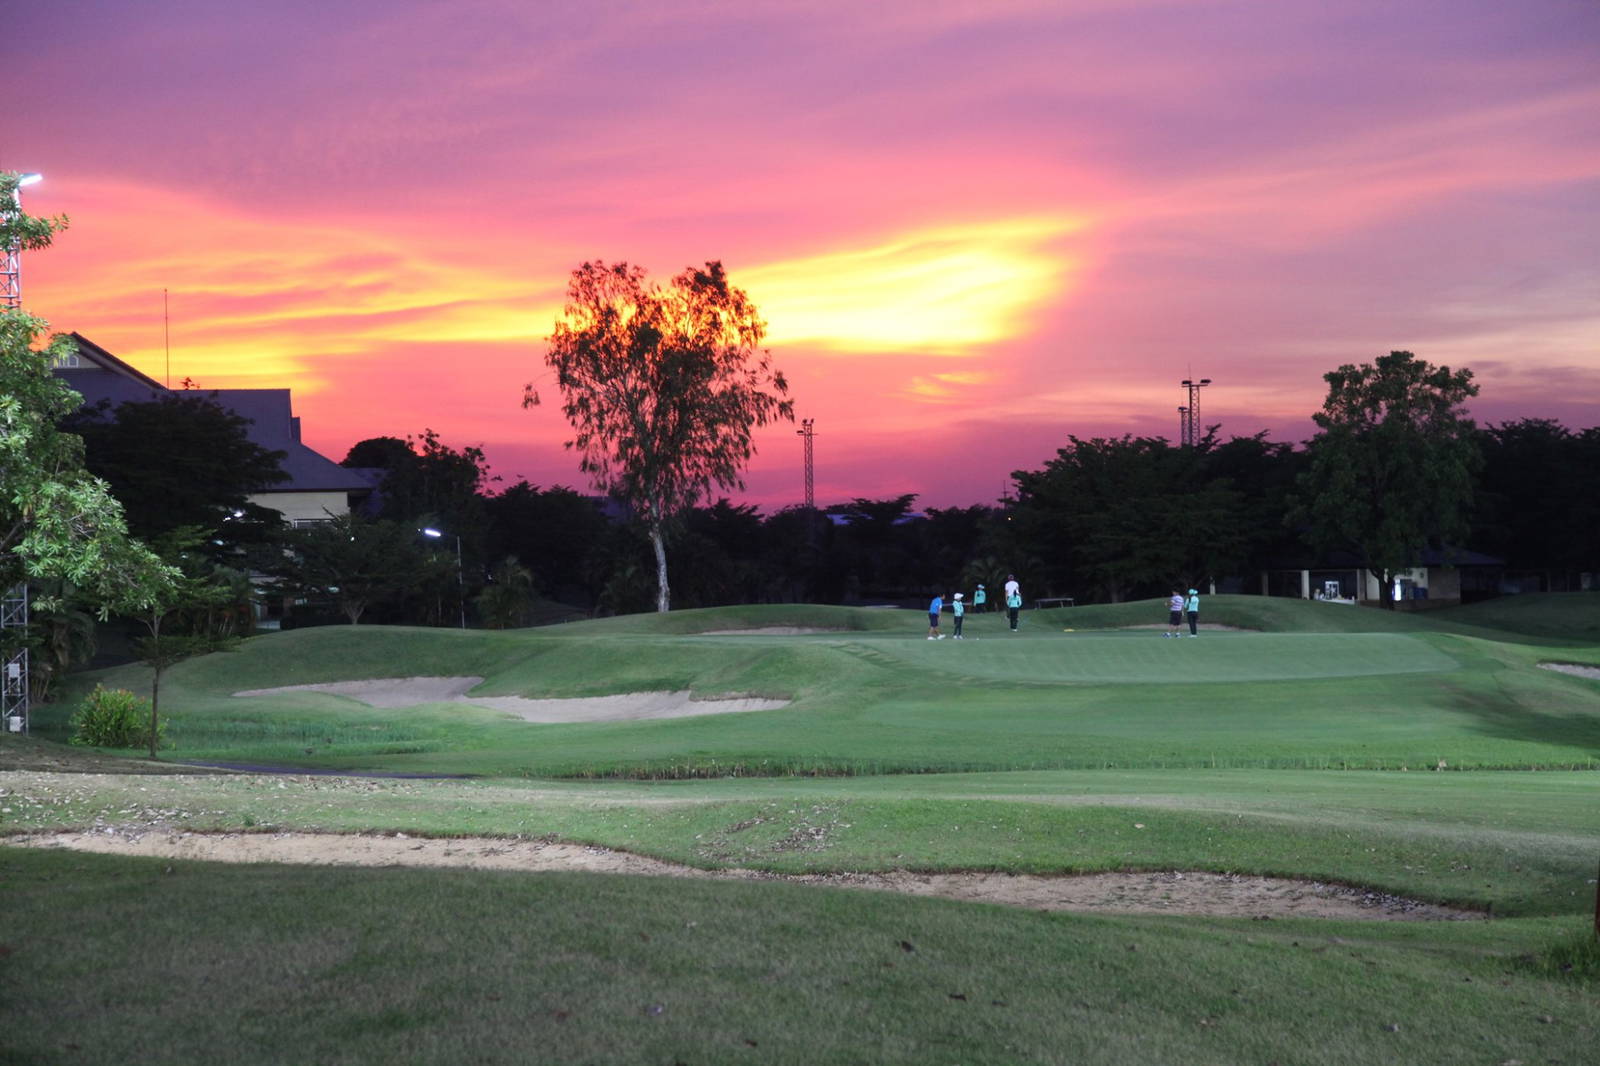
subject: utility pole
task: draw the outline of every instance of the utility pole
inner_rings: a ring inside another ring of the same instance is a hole
[[[29,659],[26,645],[21,645],[13,652],[4,654],[4,662],[0,669],[0,727],[11,732],[27,732],[29,724]],[[11,636],[25,637],[29,619],[29,588],[24,579],[0,595],[0,630]],[[15,243],[0,249],[0,308],[8,311],[21,309],[20,249]],[[20,188],[42,180],[39,174],[21,175],[14,201],[8,210],[21,213]]]
[[[1211,379],[1203,378],[1198,380],[1185,379],[1180,383],[1187,391],[1188,405],[1179,409],[1182,415],[1182,447],[1194,447],[1199,441],[1199,390],[1212,383]]]

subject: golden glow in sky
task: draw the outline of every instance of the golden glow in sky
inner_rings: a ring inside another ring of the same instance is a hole
[[[24,302],[62,331],[77,331],[159,379],[195,379],[202,387],[292,387],[307,442],[337,459],[357,440],[437,430],[449,445],[479,444],[502,475],[583,487],[557,404],[522,410],[522,385],[550,388],[542,356],[573,268],[588,260],[633,262],[662,284],[684,268],[720,259],[769,324],[768,344],[816,438],[818,498],[830,501],[916,492],[935,506],[993,501],[1014,469],[1038,468],[1069,436],[1174,435],[1182,378],[1210,376],[1202,421],[1230,434],[1304,439],[1330,369],[1399,349],[1476,372],[1480,422],[1539,416],[1587,428],[1600,408],[1600,131],[1599,6],[1567,0],[1453,0],[1448,9],[1380,0],[1006,0],[1005,4],[749,0],[669,6],[644,0],[567,3],[324,0],[313,6],[79,3],[27,5],[10,16],[12,105],[0,121],[0,168],[46,175],[23,194],[30,212],[72,216],[55,248],[26,257]],[[800,446],[788,425],[766,430],[747,478],[750,501],[775,508],[798,498]]]
[[[1064,218],[1025,218],[918,230],[895,236],[871,248],[843,250],[761,266],[746,272],[741,280],[765,315],[772,344],[802,344],[839,352],[912,351],[933,355],[975,355],[986,345],[1025,335],[1032,325],[1030,317],[1046,304],[1069,302],[1075,261],[1063,248],[1064,238],[1083,229],[1083,222]]]

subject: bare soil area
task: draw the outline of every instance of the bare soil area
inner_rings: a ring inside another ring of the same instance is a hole
[[[483,682],[482,676],[393,678],[286,686],[235,692],[236,697],[274,696],[299,691],[317,692],[344,696],[378,708],[404,708],[430,703],[462,703],[504,711],[536,723],[602,722],[668,718],[782,709],[790,701],[740,697],[696,700],[690,691],[633,693],[597,697],[558,699],[533,699],[509,696],[469,696],[470,690]]]
[[[1458,920],[1483,918],[1480,914],[1327,883],[1197,872],[1110,873],[1075,876],[1049,876],[988,873],[920,873],[905,871],[811,875],[780,875],[744,869],[708,871],[604,848],[540,839],[455,838],[439,839],[392,835],[345,835],[290,833],[201,833],[107,828],[91,832],[39,833],[7,838],[9,845],[205,861],[372,866],[419,866],[538,872],[572,871],[735,880],[781,880],[822,886],[846,887],[1049,910],[1232,916],[1259,918],[1292,917],[1410,920]]]

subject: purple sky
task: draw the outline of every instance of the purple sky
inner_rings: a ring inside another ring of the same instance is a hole
[[[915,492],[933,506],[993,501],[1016,468],[1038,468],[1069,435],[1176,434],[1181,378],[1210,376],[1201,419],[1231,433],[1306,438],[1327,370],[1401,348],[1478,375],[1480,421],[1542,415],[1580,428],[1600,424],[1600,9],[1590,0],[1339,2],[639,3],[58,3],[9,14],[5,48],[13,99],[0,123],[0,167],[47,175],[24,194],[30,211],[71,215],[72,230],[25,265],[25,302],[62,330],[77,330],[160,379],[167,374],[161,292],[171,305],[171,375],[214,387],[293,386],[308,441],[338,459],[356,439],[437,429],[451,445],[481,444],[501,474],[582,487],[557,404],[521,410],[522,383],[544,379],[543,350],[571,269],[585,259],[630,260],[663,280],[688,265],[720,258],[770,321],[769,344],[804,417],[816,418],[818,502]],[[764,433],[743,499],[777,508],[801,496],[800,439],[785,425]]]

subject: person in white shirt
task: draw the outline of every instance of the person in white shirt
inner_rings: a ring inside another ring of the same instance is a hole
[[[1014,575],[1008,573],[1008,578],[1004,587],[1005,593],[1005,601],[1010,631],[1014,633],[1018,631],[1019,617],[1019,611],[1022,601],[1019,584]]]
[[[1177,588],[1171,590],[1169,602],[1169,630],[1164,636],[1174,638],[1180,637],[1185,604],[1184,596]]]

